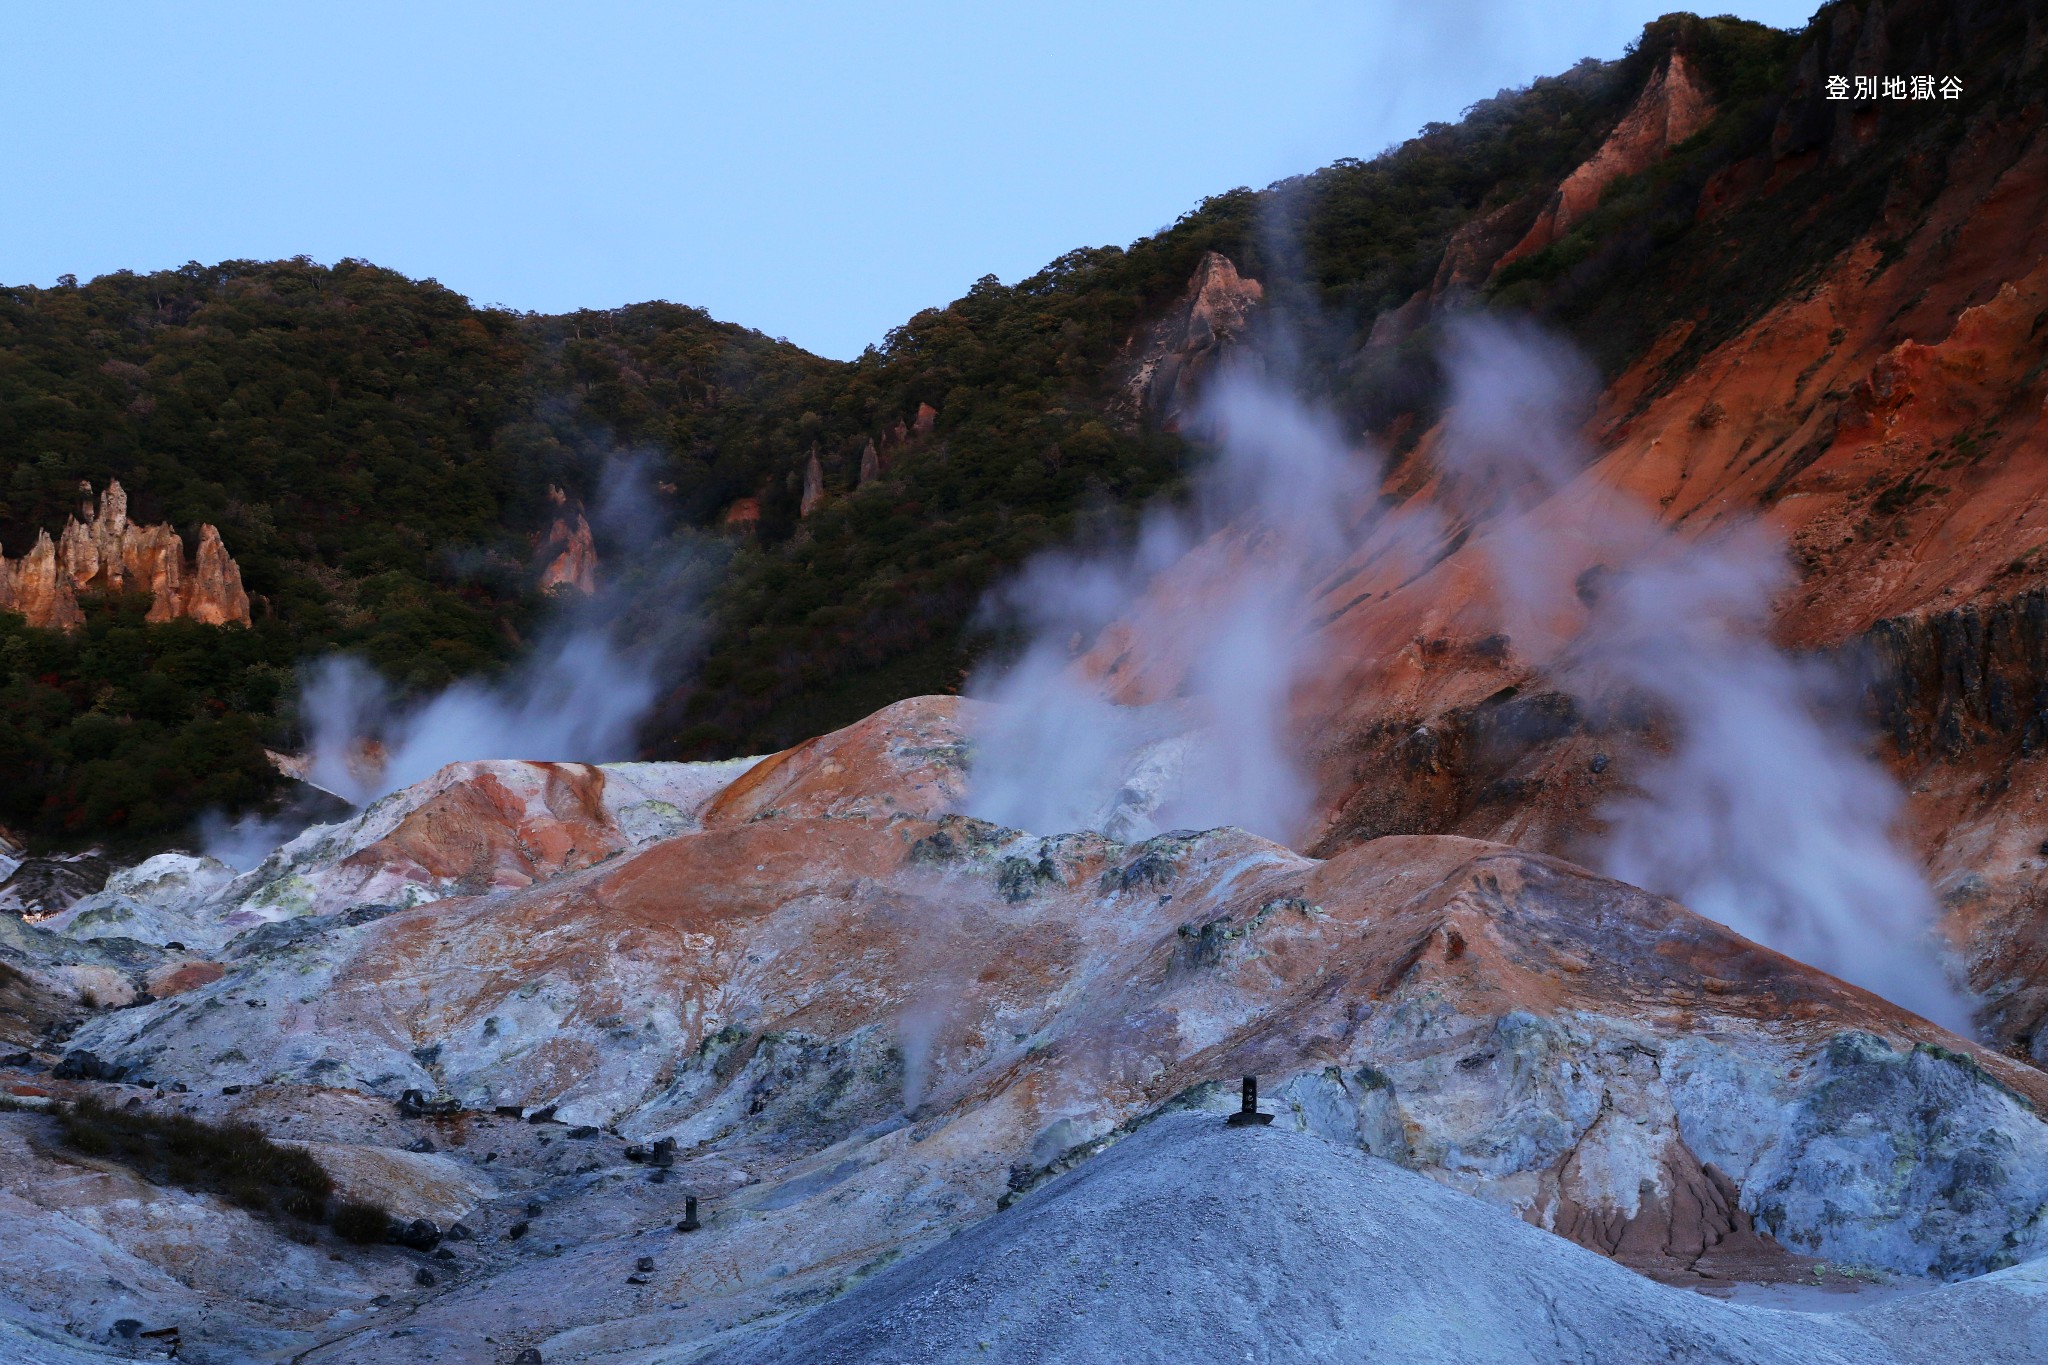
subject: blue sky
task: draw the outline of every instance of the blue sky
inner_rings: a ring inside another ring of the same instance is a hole
[[[602,3],[95,3],[24,2],[1,7],[0,282],[21,284],[238,257],[359,257],[444,283],[481,302],[549,312],[669,297],[833,356],[850,356],[922,307],[947,303],[985,272],[1013,281],[1074,246],[1127,242],[1170,222],[1204,195],[1374,153],[1490,94],[1590,56],[1612,57],[1672,0],[1404,0],[1112,3]],[[1800,25],[1818,0],[1733,0],[1732,12],[1782,26]]]

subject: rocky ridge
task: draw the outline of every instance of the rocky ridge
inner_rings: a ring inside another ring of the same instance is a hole
[[[1683,53],[1674,51],[1654,72],[1630,108],[1592,157],[1572,171],[1555,190],[1521,239],[1493,262],[1492,274],[1554,243],[1598,206],[1603,193],[1621,178],[1642,173],[1673,148],[1704,128],[1716,113],[1714,102],[1694,74]],[[1462,273],[1453,262],[1454,250],[1447,250],[1445,264],[1455,277]]]
[[[142,526],[128,521],[126,492],[114,480],[96,501],[89,485],[82,485],[84,519],[71,517],[54,543],[45,531],[25,554],[12,562],[0,554],[0,611],[17,611],[36,627],[74,629],[84,622],[77,595],[84,592],[148,592],[153,598],[146,619],[152,623],[187,618],[209,625],[250,624],[250,602],[238,569],[213,525],[201,525],[195,553],[189,559],[175,530],[168,525]]]
[[[1181,298],[1130,339],[1122,359],[1116,411],[1126,422],[1148,422],[1173,431],[1190,412],[1202,379],[1212,374],[1233,343],[1242,341],[1265,291],[1259,281],[1241,276],[1232,260],[1214,251],[1204,253]]]
[[[537,585],[543,593],[565,588],[587,597],[596,593],[598,558],[593,535],[581,505],[571,508],[566,492],[551,485],[547,496],[557,512],[536,553],[536,560],[542,565]]]

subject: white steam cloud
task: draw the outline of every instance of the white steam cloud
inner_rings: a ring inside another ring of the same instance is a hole
[[[1469,525],[1492,564],[1501,625],[1521,654],[1594,709],[1647,703],[1670,747],[1644,757],[1635,791],[1608,806],[1603,868],[1958,1031],[1968,1031],[1968,1005],[1942,971],[1929,889],[1889,834],[1902,797],[1864,750],[1845,679],[1823,664],[1783,653],[1769,640],[1770,602],[1788,580],[1782,547],[1760,522],[1732,511],[1695,536],[1677,535],[1629,493],[1585,473],[1594,457],[1580,433],[1597,388],[1590,367],[1566,344],[1531,327],[1473,318],[1451,329],[1444,356],[1450,403],[1435,457],[1445,476],[1439,509],[1415,506],[1368,526],[1375,470],[1330,420],[1242,365],[1223,374],[1202,414],[1219,450],[1189,510],[1154,509],[1129,544],[1041,557],[991,601],[995,615],[1026,628],[1029,643],[1012,663],[975,676],[969,694],[997,703],[979,730],[967,811],[999,823],[1047,832],[1087,828],[1132,840],[1169,828],[1234,824],[1284,842],[1303,832],[1311,789],[1289,703],[1322,661],[1313,605],[1317,582],[1371,531],[1398,548],[1441,537],[1443,513]]]
[[[497,758],[599,762],[630,756],[638,726],[658,695],[659,684],[645,660],[619,650],[603,627],[586,627],[542,637],[531,656],[500,680],[459,682],[415,706],[401,704],[383,678],[365,662],[346,655],[326,658],[310,668],[300,702],[312,759],[307,779],[357,805],[426,778],[450,762]]]
[[[660,542],[650,516],[644,471],[635,463],[615,460],[606,471],[593,519],[620,548],[597,595],[586,601],[562,595],[554,619],[522,661],[498,679],[462,681],[424,700],[404,701],[368,663],[345,654],[322,660],[307,669],[299,709],[309,745],[309,781],[357,805],[425,778],[450,762],[490,758],[598,762],[632,756],[638,730],[697,640],[701,623],[694,609],[719,561],[718,549],[687,535]]]
[[[977,734],[968,812],[1002,824],[1047,832],[1091,828],[1129,840],[1177,827],[1237,826],[1282,841],[1296,837],[1311,793],[1288,722],[1290,696],[1318,661],[1318,640],[1309,611],[1315,574],[1349,544],[1352,521],[1369,500],[1376,468],[1345,441],[1335,424],[1248,368],[1235,368],[1213,386],[1199,420],[1219,444],[1219,459],[1201,477],[1192,508],[1154,508],[1128,545],[1042,557],[992,600],[993,612],[1028,629],[1028,644],[1014,662],[971,679],[968,694],[1000,704]]]
[[[272,817],[252,811],[232,820],[217,809],[203,812],[198,822],[197,837],[204,854],[239,871],[248,871],[258,866],[273,852],[314,822],[312,815],[298,810],[288,810]]]
[[[1861,752],[1855,734],[1829,721],[1827,707],[1844,699],[1843,681],[1812,661],[1795,660],[1768,646],[1764,606],[1785,580],[1781,547],[1750,528],[1695,551],[1692,563],[1649,565],[1630,573],[1601,605],[1600,659],[1615,678],[1652,698],[1679,723],[1673,752],[1641,774],[1639,794],[1613,804],[1605,870],[1624,880],[1672,894],[1693,908],[1793,957],[1812,963],[1958,1031],[1968,1032],[1967,1009],[1943,974],[1928,933],[1937,911],[1919,870],[1886,836],[1902,801],[1891,779]]]
[[[701,619],[694,609],[724,560],[724,546],[685,534],[662,539],[646,469],[639,460],[615,458],[606,465],[592,519],[616,548],[593,598],[561,593],[528,655],[498,678],[464,680],[425,698],[404,698],[370,663],[351,655],[332,655],[303,668],[298,709],[307,747],[304,777],[312,785],[357,806],[424,779],[451,762],[486,759],[601,762],[633,756],[639,729],[700,638]],[[231,822],[217,810],[201,817],[197,833],[204,853],[239,869],[250,869],[315,820],[335,818],[320,800],[299,800],[278,813],[249,813]]]
[[[1505,617],[1525,653],[1537,658],[1562,643],[1552,674],[1583,699],[1647,698],[1671,733],[1671,749],[1642,768],[1635,793],[1610,804],[1603,871],[1666,895],[1769,946],[1834,974],[1960,1032],[1968,1032],[1968,1005],[1943,973],[1931,930],[1937,910],[1922,876],[1889,836],[1902,799],[1893,781],[1863,752],[1863,737],[1842,719],[1850,688],[1824,664],[1788,656],[1769,641],[1770,605],[1790,579],[1782,545],[1760,521],[1738,515],[1690,540],[1662,527],[1638,501],[1588,480],[1574,498],[1551,500],[1593,460],[1577,431],[1590,396],[1590,374],[1558,342],[1526,327],[1473,319],[1454,331],[1446,356],[1452,407],[1438,459],[1466,483],[1456,496],[1501,513],[1486,535]]]

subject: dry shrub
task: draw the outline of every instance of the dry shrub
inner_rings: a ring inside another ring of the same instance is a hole
[[[329,1222],[343,1239],[358,1242],[383,1241],[390,1223],[389,1214],[372,1204],[333,1200],[334,1184],[327,1172],[305,1151],[273,1143],[259,1129],[244,1123],[214,1124],[183,1115],[163,1115],[113,1108],[87,1098],[57,1114],[65,1144],[84,1155],[121,1162],[152,1182],[216,1195],[252,1213],[299,1226]]]

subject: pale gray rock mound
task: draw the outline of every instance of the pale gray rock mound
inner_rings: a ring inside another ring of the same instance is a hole
[[[890,1361],[1116,1362],[1209,1360],[1587,1363],[1662,1360],[1832,1365],[1850,1362],[2039,1359],[2048,1335],[2048,1288],[2039,1263],[1859,1313],[1805,1314],[1735,1305],[1660,1285],[1402,1168],[1287,1131],[1227,1128],[1209,1113],[1163,1117],[1006,1211],[861,1284],[839,1300],[700,1358],[721,1365],[837,1365]]]
[[[206,903],[236,879],[234,869],[212,858],[172,852],[160,854],[110,875],[104,887],[44,922],[42,927],[74,939],[125,938],[161,946],[174,941],[196,948],[217,948],[233,935],[217,912],[209,913]]]
[[[496,1364],[530,1346],[549,1359],[668,1360],[742,1344],[959,1235],[1008,1206],[1004,1228],[1063,1188],[1097,1189],[1182,1119],[1159,1113],[1218,1100],[1247,1072],[1266,1078],[1268,1170],[1241,1177],[1204,1144],[1158,1153],[1160,1217],[1238,1219],[1196,1256],[1133,1215],[1086,1214],[1148,1265],[1103,1266],[1069,1286],[1068,1314],[1110,1292],[1173,1294],[1159,1322],[1120,1307],[1103,1340],[1129,1344],[1186,1318],[1230,1356],[1234,1339],[1189,1294],[1275,1305],[1247,1350],[1360,1358],[1340,1310],[1370,1286],[1408,1285],[1359,1331],[1402,1359],[1403,1332],[1474,1322],[1438,1359],[1540,1358],[1478,1354],[1502,1329],[1580,1331],[1609,1358],[1752,1359],[1892,1359],[1882,1320],[1786,1338],[1805,1319],[1668,1296],[1623,1268],[1690,1285],[1813,1279],[1816,1256],[1850,1280],[1986,1275],[1948,1321],[1957,1360],[1985,1357],[1974,1334],[2019,1332],[2048,1242],[2048,1082],[2037,1072],[1737,936],[1669,901],[1516,848],[1450,837],[1385,837],[1319,860],[1230,828],[1125,841],[1092,833],[1044,836],[955,815],[970,755],[969,702],[923,697],[748,766],[465,763],[294,844],[216,898],[254,922],[203,961],[123,938],[81,942],[0,916],[0,954],[54,987],[17,1008],[17,1037],[49,1040],[6,1081],[33,1098],[84,1094],[245,1123],[325,1154],[342,1186],[446,1227],[463,1272],[370,1255],[353,1298],[314,1320],[235,1308],[329,1361],[369,1359],[394,1340],[409,1357]],[[1095,1254],[1059,1241],[1086,1209],[1026,1225],[1057,1253],[1040,1278]],[[37,1279],[20,1273],[12,1292],[46,1314],[92,1275]],[[405,1275],[403,1325],[376,1309],[373,1272]],[[109,1002],[104,974],[145,982],[155,1001],[105,1010]],[[123,1069],[124,1086],[58,1061],[60,1048]],[[1220,1206],[1239,1180],[1274,1203],[1251,1213]],[[1936,1326],[1895,1314],[1899,1341],[1936,1340]],[[189,1304],[251,1298],[191,1281]],[[982,1271],[1013,1320],[1030,1305]],[[65,1330],[97,1342],[107,1322],[64,1318]],[[104,1182],[82,1202],[94,1209],[127,1196]],[[1397,1189],[1404,1224],[1372,1200]],[[1312,1138],[1329,1150],[1281,1169]]]
[[[94,1347],[75,1339],[5,1296],[0,1296],[0,1357],[14,1365],[100,1365],[104,1362],[134,1359],[132,1355]]]
[[[247,872],[220,885],[186,911],[211,926],[210,944],[223,943],[244,930],[283,919],[330,914],[368,905],[417,906],[449,896],[515,889],[698,829],[697,817],[705,804],[758,761],[755,757],[713,762],[588,765],[489,760],[452,763],[425,780],[380,798],[342,820],[308,827]]]
[[[1235,831],[1169,835],[1130,847],[1092,836],[1048,840],[963,819],[849,815],[832,771],[894,765],[902,801],[945,799],[946,746],[891,750],[875,732],[770,760],[722,794],[691,833],[500,895],[456,896],[407,909],[375,904],[258,927],[225,948],[226,974],[154,1004],[96,1015],[70,1043],[147,1076],[199,1085],[311,1085],[396,1097],[411,1088],[481,1111],[510,1105],[707,1155],[743,1152],[752,1179],[801,1181],[841,1143],[863,1154],[845,1180],[880,1191],[936,1183],[988,1200],[1034,1183],[1058,1163],[1194,1086],[1253,1070],[1269,1077],[1285,1123],[1386,1158],[1643,1270],[1742,1277],[1737,1261],[1790,1252],[1941,1279],[1995,1271],[2042,1253],[2048,1153],[2035,1074],[1744,942],[1667,902],[1551,861],[1469,841],[1385,839],[1323,864]],[[947,1121],[908,1150],[863,1135],[907,1107],[921,1125]],[[408,846],[429,863],[454,844],[438,820]],[[887,1227],[922,1231],[923,1218],[895,1203]],[[882,1226],[851,1220],[833,1236],[879,1237]],[[566,828],[535,819],[534,839]]]
[[[151,945],[123,937],[91,942],[71,939],[12,916],[0,915],[0,1036],[22,1041],[51,1027],[66,1028],[77,1025],[74,1011],[89,998],[100,1005],[117,1006],[131,1003],[147,988],[151,973],[162,967],[171,955]]]

